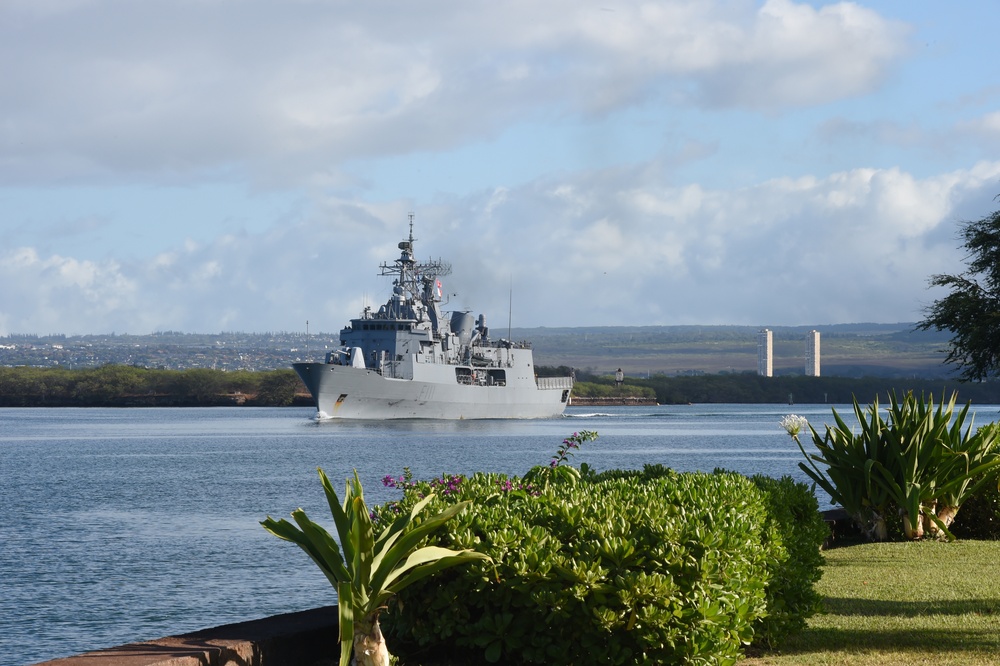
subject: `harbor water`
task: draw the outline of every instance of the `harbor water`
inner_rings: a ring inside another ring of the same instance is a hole
[[[683,471],[724,469],[806,480],[798,467],[803,455],[777,422],[790,411],[805,416],[817,427],[832,422],[830,405],[687,405],[610,408],[571,407],[564,417],[544,420],[484,421],[312,422],[312,408],[100,409],[0,409],[0,664],[27,664],[95,649],[335,603],[331,586],[298,547],[268,535],[258,524],[267,515],[283,518],[300,505],[315,519],[331,522],[315,469],[322,467],[341,490],[345,478],[357,470],[370,505],[400,497],[398,491],[383,487],[380,479],[408,467],[417,478],[485,470],[521,475],[533,466],[547,464],[564,437],[578,430],[597,430],[600,439],[584,445],[571,460],[576,465],[585,462],[599,470],[661,464]],[[980,407],[977,423],[995,419],[996,407]],[[841,415],[851,412],[847,406],[835,406]]]

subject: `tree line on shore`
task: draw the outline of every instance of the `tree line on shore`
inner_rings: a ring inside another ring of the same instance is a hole
[[[751,403],[850,404],[855,398],[862,403],[872,402],[877,398],[884,403],[892,392],[901,393],[912,391],[916,395],[944,396],[957,391],[964,401],[986,404],[1000,404],[1000,382],[975,383],[936,379],[907,379],[876,377],[815,377],[795,376],[765,377],[750,373],[736,375],[712,375],[684,377],[652,377],[645,379],[629,380],[639,386],[653,388],[660,404],[709,403]]]
[[[305,387],[291,369],[264,371],[226,371],[207,369],[169,370],[120,365],[106,365],[102,367],[81,369],[20,367],[0,367],[0,407],[115,406],[283,406],[312,404]],[[964,382],[955,380],[784,376],[764,377],[752,373],[687,376],[654,375],[648,378],[626,378],[621,386],[612,377],[578,372],[573,395],[578,398],[617,398],[652,401],[662,404],[709,403],[781,403],[848,404],[856,398],[862,402],[884,400],[892,391],[941,396],[957,390],[962,399],[982,404],[1000,404],[1000,381]],[[539,367],[539,376],[569,374],[573,369]]]
[[[105,365],[100,367],[81,369],[20,367],[0,367],[0,407],[108,406],[217,406],[230,405],[283,406],[295,404],[303,399],[304,387],[294,371],[287,369],[257,372],[202,369],[173,370],[153,369],[124,365]]]
[[[957,391],[962,399],[982,404],[1000,404],[1000,381],[971,382],[954,379],[949,380],[920,378],[905,379],[878,377],[825,377],[787,376],[765,377],[752,373],[733,373],[686,376],[653,375],[647,378],[625,378],[622,385],[617,385],[612,375],[594,375],[577,372],[573,394],[575,398],[598,398],[619,397],[636,400],[653,398],[660,404],[717,403],[774,404],[790,403],[811,404],[850,404],[855,399],[863,403],[878,399],[886,403],[890,394],[912,392],[916,395],[944,396]],[[568,372],[569,368],[545,369],[547,375]]]

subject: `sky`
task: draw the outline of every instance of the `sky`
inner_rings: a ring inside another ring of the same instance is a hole
[[[392,292],[378,265],[396,259],[413,213],[416,255],[450,262],[445,309],[482,313],[493,326],[540,327],[703,324],[773,326],[918,321],[940,292],[927,288],[930,275],[965,270],[958,226],[1000,209],[1000,59],[994,57],[1000,6],[995,0],[831,2],[686,0],[653,2],[552,0],[386,2],[382,0],[0,0],[0,335],[184,332],[337,332],[368,305],[377,308]]]

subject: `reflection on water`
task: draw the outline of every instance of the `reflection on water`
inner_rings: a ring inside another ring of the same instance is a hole
[[[0,632],[5,662],[23,664],[118,644],[333,603],[335,598],[325,579],[296,547],[269,536],[257,523],[268,514],[281,518],[300,505],[316,519],[329,516],[315,470],[322,466],[335,482],[358,470],[370,505],[397,498],[399,492],[382,487],[381,478],[409,467],[417,478],[480,471],[522,474],[532,466],[547,464],[562,439],[576,430],[596,430],[601,437],[575,453],[572,464],[587,463],[599,470],[660,464],[684,471],[724,468],[747,474],[789,475],[805,480],[797,466],[802,454],[777,423],[789,410],[806,417],[819,428],[830,419],[830,406],[697,405],[617,408],[570,408],[564,418],[530,421],[482,421],[314,422],[311,409],[221,408],[175,409],[0,409]]]

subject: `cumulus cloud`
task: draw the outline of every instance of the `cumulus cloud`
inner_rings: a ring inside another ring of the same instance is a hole
[[[647,99],[679,94],[691,104],[766,109],[820,103],[870,90],[905,52],[905,31],[898,25],[850,2],[816,8],[783,0],[770,0],[759,8],[722,2],[615,3],[610,9],[568,1],[469,4],[448,0],[387,8],[347,2],[228,2],[99,0],[3,4],[0,8],[0,56],[6,64],[0,95],[0,170],[7,182],[42,182],[69,177],[98,179],[123,174],[143,178],[226,176],[247,169],[265,179],[302,179],[351,159],[447,149],[469,141],[493,137],[524,116],[607,114]]]
[[[821,178],[774,179],[733,192],[634,180],[644,167],[577,174],[573,177],[442,201],[421,211],[415,221],[418,257],[449,260],[454,272],[444,280],[450,308],[486,313],[494,326],[505,323],[512,294],[515,326],[715,323],[761,325],[836,323],[846,321],[914,321],[928,302],[927,279],[932,273],[962,270],[955,230],[965,211],[978,208],[985,215],[1000,174],[1000,161],[923,179],[896,169],[858,169]],[[336,331],[366,305],[378,306],[389,294],[392,285],[378,275],[378,264],[398,257],[397,242],[409,235],[406,201],[369,207],[324,199],[293,224],[262,233],[224,236],[209,244],[187,244],[146,263],[82,262],[20,248],[0,255],[0,282],[8,286],[0,310],[1,333],[185,330],[194,332],[291,330]],[[599,181],[604,196],[591,195]]]
[[[127,316],[142,315],[144,307],[136,301],[137,289],[136,275],[129,275],[127,270],[115,261],[93,262],[55,255],[40,256],[34,248],[20,246],[0,255],[0,279],[3,302],[1,317],[7,330],[1,332],[63,333],[67,321],[74,321],[81,330],[86,330],[88,322],[105,326],[123,314]],[[148,322],[138,320],[140,326]]]
[[[990,212],[999,178],[996,88],[946,90],[935,99],[914,55],[915,31],[932,29],[855,2],[639,0],[593,5],[571,1],[483,3],[431,0],[420,4],[249,0],[9,0],[0,11],[0,333],[257,330],[337,330],[366,305],[379,305],[390,291],[377,266],[396,257],[412,210],[419,256],[450,260],[449,307],[487,313],[495,326],[512,308],[517,326],[713,323],[765,325],[914,320],[928,299],[927,276],[961,268],[954,223]]]
[[[521,313],[530,324],[556,326],[563,320],[595,325],[619,323],[677,324],[684,323],[803,324],[849,320],[915,321],[928,300],[927,279],[931,273],[961,270],[961,258],[955,239],[957,210],[970,199],[985,207],[1000,174],[1000,163],[988,163],[971,170],[922,179],[898,170],[860,169],[819,178],[772,180],[736,191],[717,191],[652,183],[633,186],[634,171],[583,175],[573,183],[541,184],[506,192],[504,204],[492,208],[490,219],[479,218],[470,238],[489,240],[474,243],[456,268],[478,278],[477,296],[502,313],[503,287],[512,274],[516,292],[522,290]],[[528,233],[517,233],[525,208],[544,221]],[[589,197],[597,180],[605,186],[600,197]],[[606,188],[611,179],[619,182],[618,190]]]

